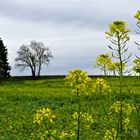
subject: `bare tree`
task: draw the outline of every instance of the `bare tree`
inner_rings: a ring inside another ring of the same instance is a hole
[[[21,70],[25,70],[26,68],[30,68],[30,69],[32,73],[32,77],[35,78],[37,75],[39,78],[41,70],[43,64],[44,64],[48,65],[50,61],[50,57],[51,58],[53,57],[49,48],[44,45],[44,43],[35,41],[31,41],[29,45],[22,45],[18,51],[17,54],[18,55],[16,59],[15,58],[16,63],[16,67],[20,68]]]

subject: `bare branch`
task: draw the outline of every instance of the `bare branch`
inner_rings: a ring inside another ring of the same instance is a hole
[[[47,47],[45,47],[44,43],[35,41],[30,41],[32,42],[28,45],[22,45],[18,51],[17,54],[18,55],[16,59],[15,58],[16,63],[16,67],[18,67],[22,70],[24,70],[26,68],[30,68],[31,72],[32,72],[32,76],[36,76],[38,74],[39,77],[40,75],[41,68],[43,64],[47,64],[48,65],[50,61],[50,57],[51,58],[53,57],[49,48]]]

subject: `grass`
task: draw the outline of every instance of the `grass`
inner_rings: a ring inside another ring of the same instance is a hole
[[[59,78],[54,79],[48,78],[50,79],[34,80],[28,80],[24,79],[20,80],[12,79],[3,83],[1,83],[0,88],[0,140],[22,140],[35,139],[39,139],[38,134],[40,133],[37,126],[33,122],[33,115],[35,114],[36,110],[44,107],[48,107],[52,109],[56,113],[57,113],[64,122],[66,118],[71,112],[76,110],[75,105],[76,107],[76,100],[72,97],[68,96],[70,91],[66,87],[63,79],[57,79]],[[140,78],[134,77],[125,77],[126,85],[127,83],[127,88],[124,88],[124,99],[132,103],[132,99],[127,90],[130,89],[130,92],[132,92],[134,98],[139,101],[140,99]],[[95,118],[98,116],[104,115],[99,102],[100,98],[98,96],[92,95],[92,98],[84,97],[84,101],[83,106],[84,106],[83,111],[87,111],[91,113]],[[111,77],[106,79],[112,88],[112,102],[119,98],[118,92],[119,86],[119,78],[115,77]],[[94,132],[101,131],[104,126],[103,121],[96,121],[93,127]],[[109,96],[105,96],[105,105],[108,109]],[[64,124],[61,122],[57,125],[62,128]],[[93,83],[94,83],[96,78],[93,78]],[[105,132],[103,130],[102,134]]]

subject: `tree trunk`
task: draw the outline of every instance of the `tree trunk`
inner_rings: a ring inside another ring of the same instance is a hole
[[[32,69],[32,78],[35,79],[36,77],[35,73]]]
[[[33,79],[36,79],[35,70],[32,66],[31,68],[32,76]]]
[[[38,79],[40,77],[41,65],[41,63],[39,63],[38,74]]]

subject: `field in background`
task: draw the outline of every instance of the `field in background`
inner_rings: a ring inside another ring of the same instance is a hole
[[[34,138],[34,139],[38,139],[37,134],[39,133],[37,129],[35,124],[33,124],[33,116],[37,109],[50,107],[53,111],[54,109],[55,114],[59,114],[60,118],[65,121],[65,117],[69,115],[69,113],[75,111],[75,101],[74,97],[70,97],[69,89],[66,88],[65,83],[62,77],[50,77],[46,79],[45,78],[38,80],[27,80],[27,78],[23,78],[11,78],[9,81],[0,83],[0,139],[3,140],[22,140],[22,139],[26,140]],[[131,98],[129,95],[128,89],[133,94],[134,98],[139,99],[140,95],[140,77],[125,77],[126,88],[124,88],[123,94],[125,99],[131,102]],[[99,115],[99,111],[102,114],[102,110],[99,106],[99,99],[98,95],[93,94],[91,88],[92,98],[85,97],[84,102],[84,111],[88,111],[94,116]],[[119,81],[119,77],[110,77],[106,79],[111,86],[112,90],[112,102],[118,98]],[[103,127],[100,123],[94,128],[96,132]],[[109,96],[106,96],[105,103],[107,109],[108,106]],[[93,81],[93,85],[96,78],[94,76]]]

